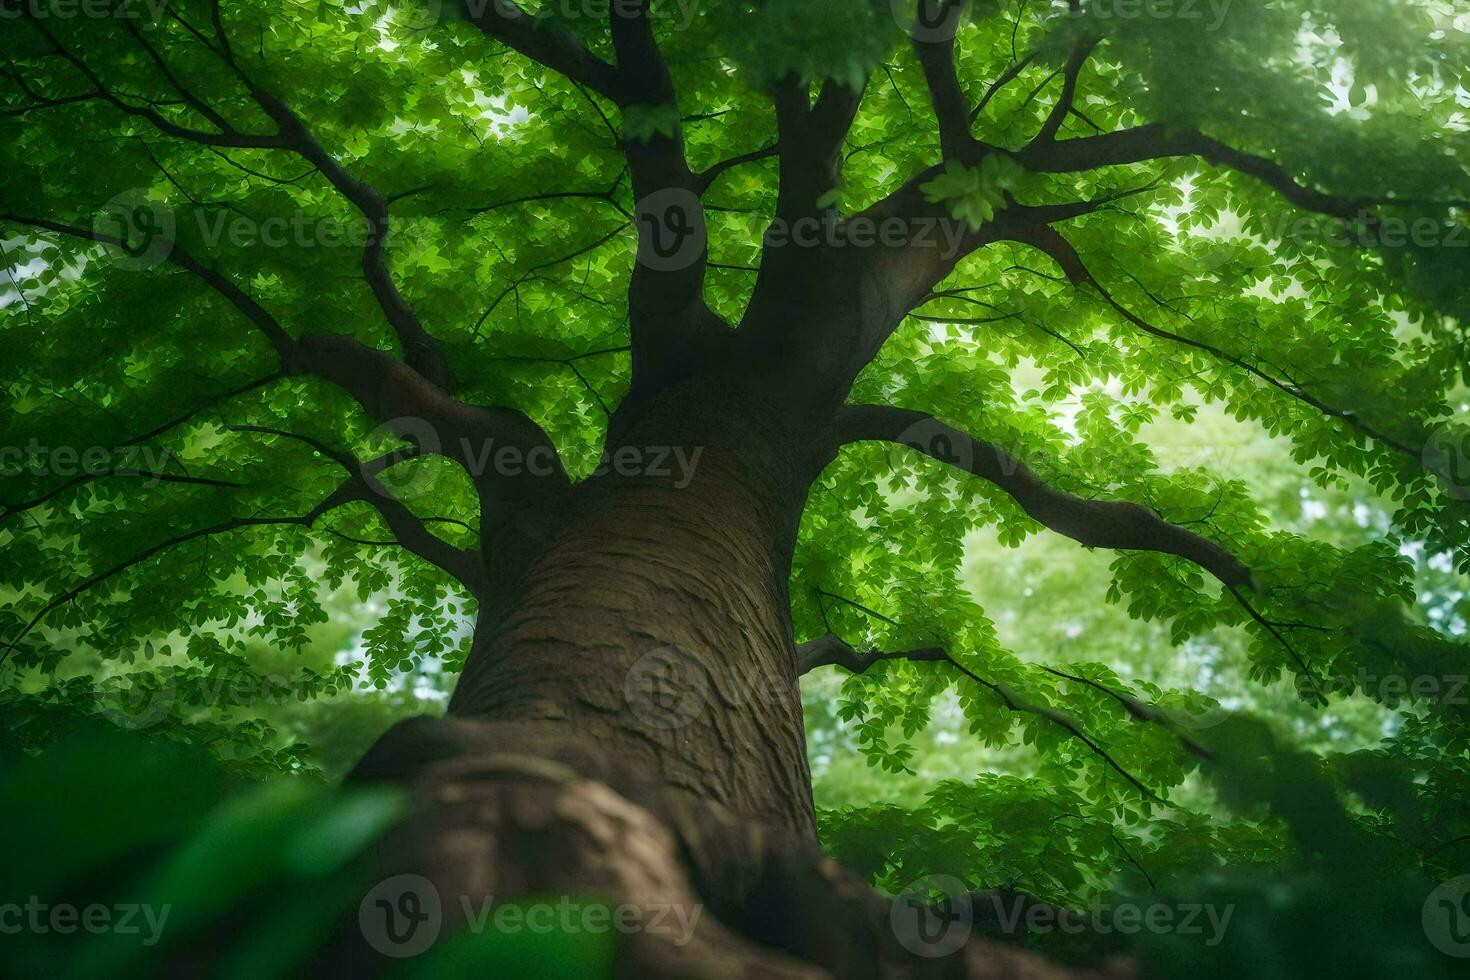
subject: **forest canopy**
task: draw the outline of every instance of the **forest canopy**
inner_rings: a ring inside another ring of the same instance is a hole
[[[0,787],[46,798],[12,818],[13,841],[46,826],[33,857],[0,877],[0,895],[147,892],[186,910],[160,948],[22,936],[24,968],[138,972],[227,919],[238,944],[220,969],[287,976],[363,893],[346,868],[409,808],[381,786],[334,788],[392,723],[421,714],[489,716],[495,645],[553,544],[647,483],[692,500],[728,468],[780,488],[741,515],[771,516],[782,672],[717,673],[696,709],[755,717],[796,680],[816,829],[826,852],[885,895],[1008,895],[1080,915],[1126,903],[1232,910],[1215,931],[1000,930],[1067,963],[1126,954],[1161,976],[1449,975],[1470,950],[1470,50],[1470,10],[1447,0],[559,0],[554,3],[207,0],[0,1]],[[617,950],[586,936],[538,945],[518,936],[478,960],[510,971],[605,970]],[[621,646],[597,716],[626,713],[650,745],[683,728],[629,693],[646,644],[574,637],[587,651]],[[758,616],[713,640],[695,661],[710,670],[731,634],[761,645],[768,620]],[[263,870],[212,902],[199,898],[249,852]],[[113,827],[91,828],[87,794],[113,800]],[[291,862],[325,839],[338,845],[320,866]],[[269,915],[292,915],[292,941],[270,939]],[[732,577],[719,596],[768,594]],[[135,781],[102,771],[139,760]]]

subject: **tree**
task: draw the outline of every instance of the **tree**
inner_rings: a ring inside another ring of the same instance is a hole
[[[223,681],[258,684],[246,637],[298,649],[322,613],[320,584],[394,595],[364,644],[371,679],[435,657],[460,674],[446,717],[399,723],[359,763],[355,777],[411,785],[418,809],[382,860],[458,896],[594,889],[635,905],[709,906],[687,947],[640,934],[628,956],[648,974],[809,976],[958,969],[966,975],[1060,976],[1064,969],[978,937],[949,959],[890,928],[890,902],[819,852],[797,678],[824,665],[851,671],[842,708],[876,764],[901,772],[933,698],[952,686],[979,738],[1037,744],[1058,787],[1125,825],[1144,825],[1196,768],[1250,772],[1265,744],[1198,733],[1177,712],[1192,696],[1134,689],[1099,663],[1042,672],[1007,652],[956,577],[967,531],[993,523],[1005,545],[1043,529],[1114,554],[1111,598],[1183,641],[1224,623],[1248,632],[1255,680],[1291,679],[1316,709],[1352,694],[1423,706],[1384,760],[1400,787],[1442,769],[1394,828],[1423,868],[1449,859],[1426,837],[1463,772],[1466,712],[1442,692],[1388,690],[1373,677],[1456,677],[1466,653],[1450,624],[1424,619],[1401,548],[1414,541],[1470,573],[1466,425],[1466,150],[1462,121],[1465,26],[1440,2],[1039,3],[619,2],[536,14],[507,0],[467,0],[462,8],[192,3],[63,12],[57,4],[5,3],[6,129],[0,215],[7,227],[5,582],[2,659],[21,677],[58,679],[79,654],[108,665],[161,656],[171,669],[126,674],[128,706],[189,703]],[[1383,541],[1349,550],[1264,525],[1249,486],[1201,466],[1163,472],[1139,432],[1163,410],[1186,423],[1208,402],[1284,441],[1324,487],[1362,478],[1396,506]],[[118,712],[105,678],[80,674],[17,703]],[[302,697],[353,683],[356,664],[298,677]],[[446,611],[476,608],[473,637],[447,635]],[[1246,778],[1241,802],[1293,802]]]

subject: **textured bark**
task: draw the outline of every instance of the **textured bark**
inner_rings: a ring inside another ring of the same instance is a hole
[[[792,417],[782,391],[744,386],[729,376],[717,384],[674,388],[613,425],[613,447],[639,448],[647,459],[672,446],[697,463],[689,480],[680,475],[609,473],[549,498],[543,513],[526,515],[539,530],[489,566],[498,594],[487,596],[471,654],[445,719],[418,718],[393,728],[359,764],[356,777],[396,780],[412,788],[416,815],[378,856],[380,878],[416,873],[431,881],[445,910],[523,895],[599,894],[612,904],[647,910],[676,908],[698,923],[681,942],[666,933],[634,932],[620,949],[620,969],[631,977],[874,977],[907,976],[1055,977],[1077,975],[1025,953],[976,938],[946,957],[923,957],[901,943],[890,919],[891,903],[823,855],[817,843],[786,589],[804,492],[832,441],[770,421]],[[377,954],[354,935],[335,961],[370,967]]]

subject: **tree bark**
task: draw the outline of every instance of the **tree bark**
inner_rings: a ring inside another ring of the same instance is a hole
[[[642,912],[644,924],[675,908],[674,921],[694,922],[687,936],[649,927],[625,937],[618,968],[631,976],[703,977],[1068,976],[1077,975],[1020,951],[973,938],[951,956],[927,956],[893,928],[891,903],[821,854],[817,839],[786,585],[805,489],[826,460],[816,433],[783,429],[773,392],[748,390],[728,376],[715,385],[688,385],[662,394],[630,423],[615,419],[608,452],[612,470],[547,501],[554,513],[534,516],[544,538],[533,556],[513,551],[489,576],[502,594],[486,597],[473,646],[445,719],[415,718],[392,728],[357,766],[355,778],[398,781],[411,789],[415,814],[377,858],[380,880],[429,881],[447,931],[467,926],[458,910],[524,895],[597,894]],[[382,937],[352,934],[338,960],[369,967],[384,955]]]

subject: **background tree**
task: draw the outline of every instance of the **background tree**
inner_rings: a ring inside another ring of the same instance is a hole
[[[265,768],[299,768],[256,717],[184,718],[223,691],[266,692],[274,666],[248,645],[301,651],[327,618],[323,586],[385,597],[356,660],[302,667],[289,692],[308,699],[368,680],[384,689],[426,662],[458,675],[447,717],[399,723],[356,766],[359,779],[410,784],[416,807],[380,862],[426,874],[445,896],[592,889],[638,905],[703,903],[713,912],[685,947],[640,934],[623,955],[645,971],[704,976],[735,968],[792,976],[915,968],[1032,976],[1055,968],[980,938],[947,959],[891,927],[887,901],[820,857],[797,678],[822,666],[849,670],[838,711],[875,767],[903,774],[936,700],[952,689],[969,738],[1038,751],[1037,779],[942,784],[915,811],[843,811],[824,820],[829,847],[888,889],[937,869],[1082,902],[1123,865],[1193,871],[1241,854],[1443,877],[1464,860],[1465,720],[1462,588],[1470,514],[1465,404],[1465,29],[1451,3],[1245,2],[1215,4],[728,2],[539,14],[496,0],[436,14],[416,7],[185,3],[76,17],[36,4],[9,4],[1,217],[10,287],[6,331],[3,656],[21,744],[39,744],[78,714],[154,724]],[[1215,724],[1206,699],[1080,656],[1038,667],[1008,651],[961,577],[968,539],[989,526],[1001,547],[1044,529],[1111,555],[1109,598],[1192,654],[1218,629],[1240,630],[1253,682],[1291,681],[1307,719],[1360,695],[1399,709],[1381,747],[1336,755],[1290,745],[1244,718]],[[1187,425],[1215,406],[1281,444],[1322,488],[1372,492],[1378,539],[1308,537],[1272,521],[1256,487],[1204,465],[1162,466],[1147,437],[1162,414]],[[1197,770],[1249,823],[1219,828],[1201,812]],[[1444,577],[1430,599],[1416,600],[1415,571]],[[1036,835],[1040,819],[1076,824],[1077,833]]]

